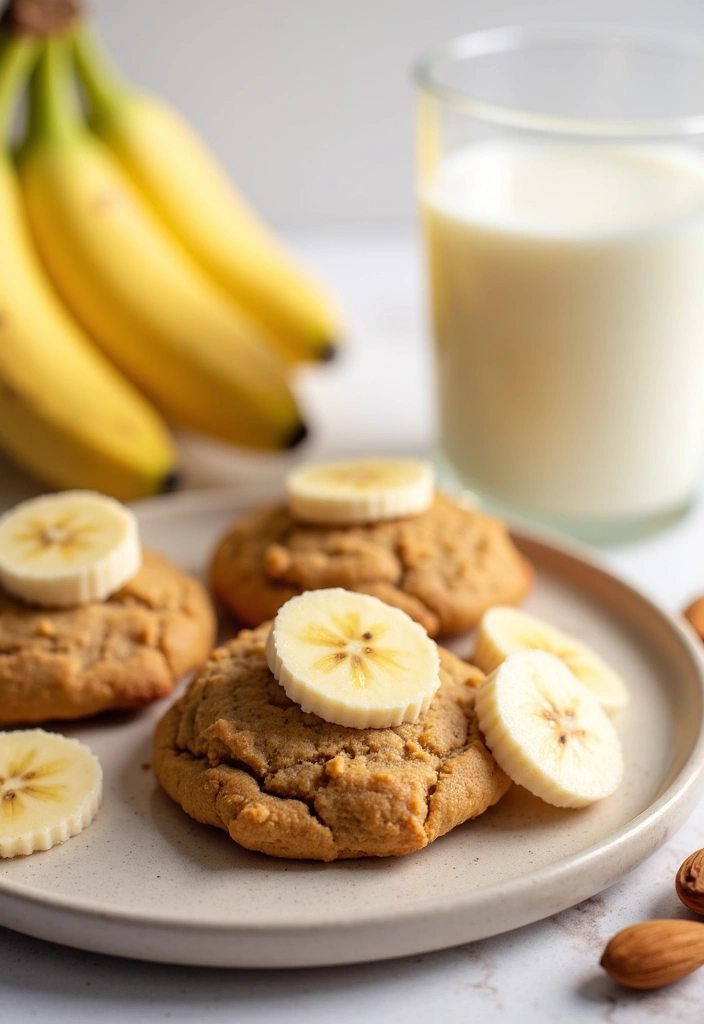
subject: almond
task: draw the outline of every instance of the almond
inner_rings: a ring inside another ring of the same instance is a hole
[[[704,639],[704,596],[692,601],[683,612],[684,617],[687,619],[699,636],[700,638]]]
[[[679,868],[676,878],[676,892],[682,903],[695,913],[704,915],[704,849],[700,849],[689,856]]]
[[[653,989],[668,985],[688,975],[704,964],[704,923],[672,919],[648,921],[632,925],[616,934],[607,944],[600,963],[612,979],[625,986],[637,989]]]

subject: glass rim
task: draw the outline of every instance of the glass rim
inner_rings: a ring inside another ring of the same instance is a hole
[[[617,120],[590,119],[543,114],[478,99],[472,94],[444,83],[437,72],[441,63],[456,63],[473,58],[523,50],[539,44],[563,42],[626,43],[632,47],[656,46],[663,52],[697,57],[704,63],[704,42],[676,32],[620,25],[598,24],[585,25],[556,23],[545,25],[510,25],[474,31],[450,38],[430,48],[420,55],[412,65],[412,79],[420,91],[454,109],[480,120],[501,126],[556,135],[611,138],[655,138],[704,135],[704,96],[702,100],[702,113],[665,118]]]

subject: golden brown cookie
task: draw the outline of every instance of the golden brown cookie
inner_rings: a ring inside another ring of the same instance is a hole
[[[393,856],[412,853],[497,802],[511,783],[483,744],[474,712],[474,690],[483,674],[441,648],[441,686],[427,712],[415,723],[392,728],[359,730],[328,723],[290,701],[267,667],[265,648],[267,624],[254,631],[247,630],[214,653],[180,700],[166,712],[156,729],[153,766],[164,789],[193,819],[228,831],[232,839],[246,848],[281,857],[323,860],[376,856]]]
[[[439,493],[428,511],[411,517],[359,526],[333,527],[307,525],[294,520],[284,504],[253,511],[235,524],[218,546],[211,564],[211,582],[215,594],[242,623],[253,626],[274,617],[279,607],[290,598],[306,590],[338,586],[370,594],[402,609],[423,625],[432,637],[471,629],[490,605],[519,602],[531,586],[532,572],[529,564],[516,550],[502,522],[459,505]]]
[[[158,555],[145,551],[143,567],[131,581],[107,600],[67,609],[42,609],[26,605],[0,589],[0,721],[2,725],[84,717],[109,709],[135,708],[170,692],[175,681],[184,673],[203,664],[214,640],[215,620],[210,600],[201,584]]]

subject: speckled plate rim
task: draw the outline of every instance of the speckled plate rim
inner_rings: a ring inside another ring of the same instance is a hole
[[[317,922],[278,921],[273,917],[240,927],[235,923],[201,921],[171,913],[155,914],[121,910],[109,905],[37,891],[25,885],[0,878],[0,924],[42,938],[105,953],[148,960],[206,966],[271,967],[320,966],[392,958],[462,944],[529,924],[573,905],[608,887],[650,855],[681,826],[704,787],[704,716],[685,760],[671,784],[642,812],[605,838],[579,852],[495,886],[470,891],[463,897],[434,897],[408,906],[355,916],[349,905]],[[704,659],[692,631],[644,593],[602,563],[589,549],[551,534],[522,528],[511,531],[519,547],[568,563],[608,589],[618,588],[626,599],[661,626],[688,660],[704,707]],[[134,504],[139,516],[147,518],[242,508],[276,497],[270,485],[255,488],[227,487],[158,498]]]

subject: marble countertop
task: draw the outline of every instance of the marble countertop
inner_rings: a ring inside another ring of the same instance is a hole
[[[198,1021],[203,1024],[225,1021],[356,1024],[360,1019],[388,1024],[471,1019],[487,1024],[515,1021],[530,1024],[567,1020],[635,1024],[650,1020],[700,1022],[704,1015],[704,971],[657,993],[631,993],[612,984],[597,965],[604,946],[614,931],[647,917],[688,917],[674,893],[673,876],[684,857],[704,844],[704,799],[683,827],[655,855],[608,890],[563,913],[511,933],[458,948],[405,959],[350,967],[280,971],[218,970],[138,963],[60,947],[0,928],[0,1016],[9,1022],[115,1022]],[[326,369],[305,371],[299,384],[315,429],[312,456],[357,452],[421,452],[429,449],[433,422],[419,260],[414,236],[403,231],[298,236],[294,243],[334,286],[350,318],[350,347],[344,358]],[[675,613],[704,588],[704,504],[701,500],[678,522],[651,538],[599,550],[605,561]],[[248,481],[281,474],[283,462],[235,458],[223,448],[186,436],[182,440],[189,487]],[[0,508],[38,492],[39,486],[0,458]]]

